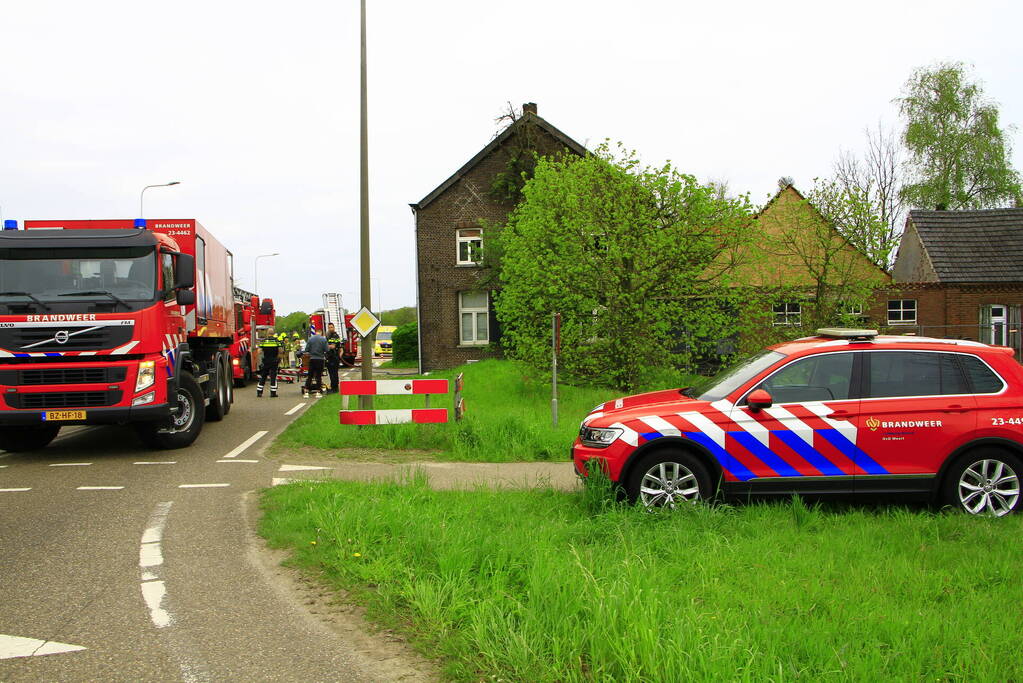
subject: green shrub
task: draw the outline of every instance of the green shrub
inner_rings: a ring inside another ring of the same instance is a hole
[[[411,362],[418,362],[418,332],[417,323],[411,322],[400,326],[392,333],[393,348],[392,346],[393,353],[392,360],[396,365]]]

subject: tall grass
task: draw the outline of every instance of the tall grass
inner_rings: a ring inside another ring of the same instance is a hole
[[[523,491],[432,491],[421,473],[400,482],[293,484],[266,492],[262,531],[274,546],[294,548],[294,562],[314,569],[367,605],[372,619],[402,630],[427,653],[437,657],[455,680],[589,681],[778,680],[1021,680],[1023,669],[1018,653],[1019,603],[1023,593],[1023,516],[995,520],[890,507],[841,509],[809,506],[799,501],[731,507],[687,506],[671,514],[655,514],[617,504],[598,491],[569,494],[542,489]]]
[[[614,390],[559,385],[559,427],[552,427],[550,378],[511,361],[488,360],[451,370],[430,374],[435,378],[452,378],[460,372],[464,372],[465,384],[463,395],[467,409],[466,418],[456,423],[433,425],[383,425],[364,427],[340,426],[337,420],[341,402],[337,395],[321,399],[282,433],[278,442],[285,446],[310,446],[329,449],[360,448],[401,450],[412,449],[436,451],[439,457],[450,460],[499,462],[529,460],[565,460],[582,419],[593,407],[621,395]],[[379,396],[374,398],[374,408],[417,408],[425,405],[423,396]],[[453,408],[449,395],[431,397],[431,407]],[[665,381],[683,381],[681,377],[664,377]],[[354,399],[351,408],[358,407]]]

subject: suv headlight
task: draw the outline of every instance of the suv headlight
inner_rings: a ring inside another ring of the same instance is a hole
[[[580,430],[580,438],[583,444],[591,447],[604,448],[608,446],[616,440],[624,431],[619,428],[596,428],[583,425]]]
[[[144,361],[139,363],[135,392],[141,391],[153,385],[155,381],[155,361]]]

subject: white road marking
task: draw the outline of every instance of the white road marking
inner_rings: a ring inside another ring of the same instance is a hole
[[[81,466],[90,466],[94,463],[87,462],[82,463],[52,463],[48,465],[51,467],[63,467],[68,466],[66,467]]]
[[[85,647],[51,641],[0,634],[0,660],[5,659],[46,655],[85,650]]]
[[[218,463],[258,463],[260,460],[250,459],[233,459],[231,460],[221,460],[215,461]]]
[[[161,541],[164,527],[166,523],[166,519],[169,514],[172,502],[162,502],[157,504],[142,537],[141,543],[151,543]]]
[[[234,458],[262,437],[268,433],[268,431],[257,431],[255,434],[223,457],[226,459]]]
[[[162,602],[166,594],[164,582],[159,580],[154,580],[141,583],[141,591],[146,604],[150,612],[151,619],[157,628],[163,628],[170,625],[172,621],[170,614],[162,607]]]
[[[276,486],[296,482],[302,480],[291,478],[272,478],[271,486]]]
[[[10,467],[7,465],[0,465],[0,469]]]
[[[31,490],[31,487],[24,488],[0,488],[0,492],[22,492]]]
[[[161,566],[163,563],[163,557],[160,543],[156,542],[140,544],[139,564],[140,568],[147,569],[152,567]]]
[[[137,461],[132,464],[137,465],[172,465],[177,464],[177,461]]]
[[[331,469],[331,468],[319,466],[295,465],[290,465],[286,464],[281,466],[279,471],[283,472],[296,471],[303,471],[326,470]]]
[[[76,490],[90,490],[88,491],[97,490],[120,490],[126,488],[123,486],[79,486]]]
[[[211,484],[187,484],[179,485],[179,488],[206,488],[229,487],[231,483],[213,483]]]
[[[284,415],[289,416],[297,412],[307,405],[309,405],[305,403],[300,403],[295,406],[287,411]]]

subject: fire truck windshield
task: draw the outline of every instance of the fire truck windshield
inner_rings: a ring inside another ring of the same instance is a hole
[[[118,310],[137,310],[151,304],[156,298],[156,261],[154,248],[146,246],[60,249],[18,248],[0,249],[0,311],[19,312],[26,307],[35,308],[41,301],[52,310],[108,309],[112,306]]]

